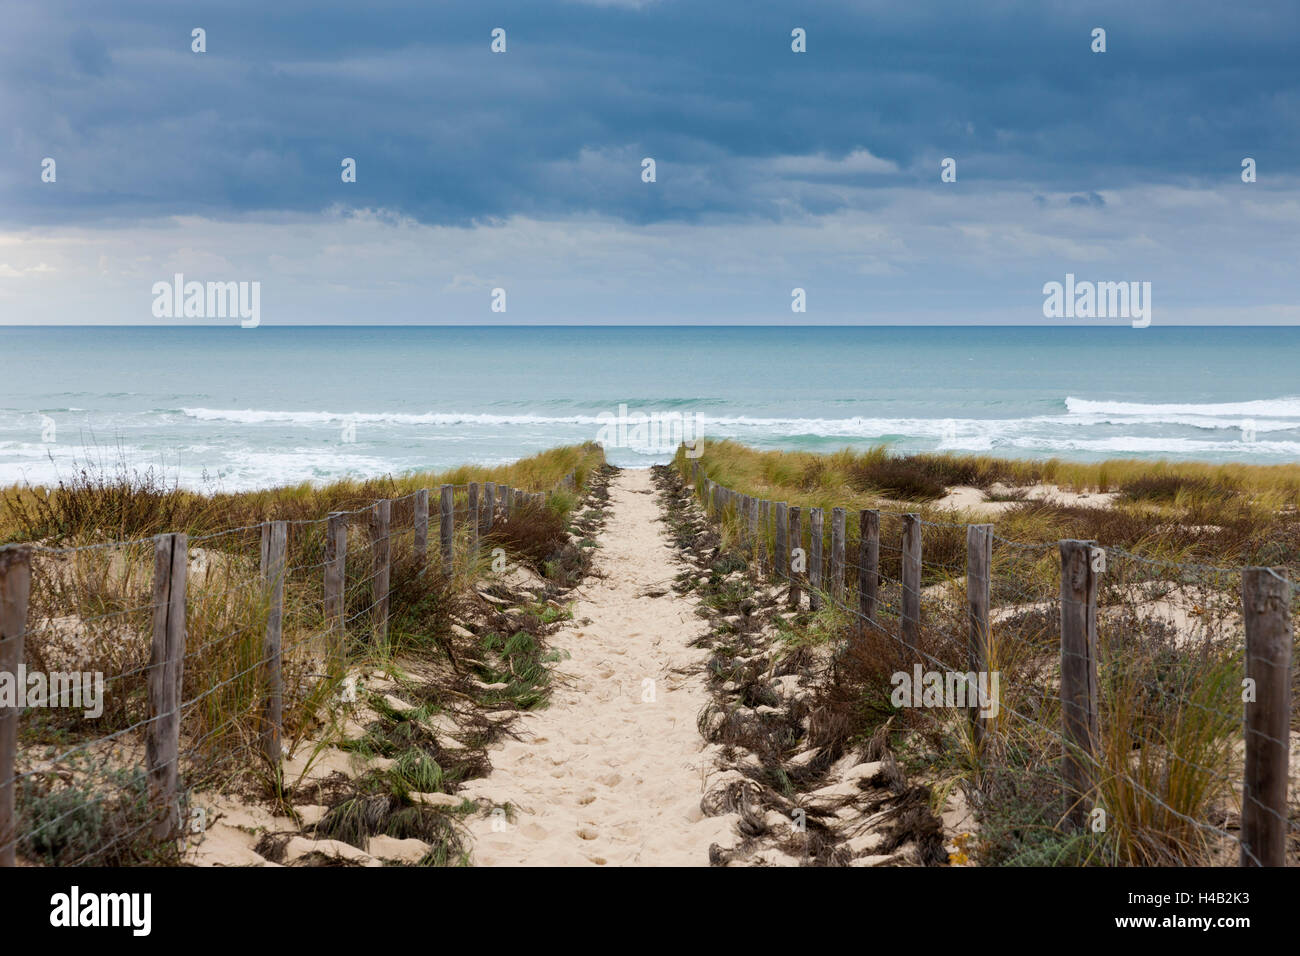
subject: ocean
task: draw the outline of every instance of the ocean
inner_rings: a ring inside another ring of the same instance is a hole
[[[944,450],[1024,458],[1102,459],[1110,457],[1272,463],[1300,461],[1300,328],[746,327],[154,327],[14,327],[0,327],[0,483],[51,483],[81,467],[154,469],[190,488],[234,491],[274,485],[513,460],[556,445],[604,439],[612,463],[638,467],[669,459],[677,437],[731,438],[757,447],[819,451],[886,445],[899,452]],[[617,428],[621,404],[631,425]]]

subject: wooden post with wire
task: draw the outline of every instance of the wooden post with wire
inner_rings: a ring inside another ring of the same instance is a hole
[[[265,677],[265,692],[262,707],[261,745],[263,755],[271,768],[279,768],[281,756],[281,739],[283,728],[283,672],[282,639],[284,604],[284,583],[287,560],[287,522],[275,521],[262,524],[261,549],[261,570],[268,601],[267,619],[262,648],[262,664]]]
[[[26,546],[0,546],[0,672],[16,676],[24,660],[24,645],[30,590],[30,548]],[[14,706],[0,706],[0,867],[14,867],[16,863],[17,827],[17,786],[16,773],[18,746],[19,702],[15,699]]]
[[[414,504],[414,552],[420,566],[424,565],[427,559],[430,491],[426,489],[420,489],[415,493]]]
[[[373,503],[370,513],[370,532],[372,548],[372,584],[374,632],[375,641],[380,644],[387,642],[389,615],[389,600],[391,561],[390,530],[391,502],[386,499]]]
[[[331,513],[328,518],[326,535],[324,565],[324,607],[327,625],[331,631],[331,657],[336,666],[343,666],[346,650],[346,626],[345,593],[348,515],[340,513]]]
[[[1291,671],[1293,640],[1290,612],[1293,588],[1282,569],[1250,568],[1243,571],[1242,591],[1245,631],[1245,678],[1253,684],[1254,696],[1245,703],[1245,752],[1240,837],[1240,866],[1285,867],[1289,817],[1287,799],[1289,768],[1291,704]]]
[[[788,511],[788,536],[791,559],[789,570],[789,603],[790,607],[797,610],[800,606],[801,593],[800,584],[800,574],[794,570],[794,559],[797,552],[803,555],[804,569],[805,574],[807,566],[807,557],[802,548],[801,510],[799,506],[789,506]]]
[[[441,566],[444,574],[449,577],[453,574],[454,550],[454,486],[450,484],[443,484],[440,489],[440,542]]]
[[[968,624],[968,671],[980,675],[990,673],[990,626],[992,543],[993,525],[984,524],[967,526],[967,566],[966,581]],[[980,706],[970,707],[971,730],[976,752],[980,752],[987,734],[989,720],[980,716]],[[971,703],[969,694],[980,686],[992,687],[991,682],[967,689],[967,703]]]
[[[1082,829],[1087,822],[1098,738],[1097,629],[1097,597],[1100,575],[1104,567],[1104,552],[1092,541],[1064,540],[1059,543],[1061,562],[1061,639],[1060,690],[1065,753],[1062,759],[1062,774],[1066,789],[1067,818],[1074,827]]]
[[[859,612],[865,622],[875,622],[878,603],[879,577],[879,512],[874,510],[860,510],[859,515],[859,533],[858,582]]]
[[[809,574],[809,594],[810,608],[814,611],[820,610],[822,603],[824,548],[824,511],[821,507],[810,509],[810,552],[808,564]]]
[[[185,646],[185,629],[188,538],[184,533],[158,535],[154,539],[155,551],[153,593],[153,631],[147,685],[149,722],[146,732],[146,767],[149,801],[155,816],[150,835],[159,842],[174,839],[180,828],[178,791],[180,712]]]
[[[902,615],[901,623],[903,644],[914,653],[918,651],[920,643],[920,597],[922,574],[922,524],[918,514],[906,514],[903,518],[901,581],[902,593],[901,597]]]

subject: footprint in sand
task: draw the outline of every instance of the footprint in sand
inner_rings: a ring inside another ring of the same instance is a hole
[[[506,841],[490,831],[490,820],[477,817],[468,823],[488,860],[532,865],[709,865],[709,845],[721,838],[718,828],[732,823],[704,820],[699,807],[699,766],[711,752],[696,730],[696,716],[710,700],[703,674],[710,653],[692,645],[703,624],[694,616],[696,598],[666,595],[662,600],[636,600],[649,589],[660,589],[681,570],[663,530],[648,471],[622,472],[610,487],[610,514],[600,537],[599,569],[606,577],[589,582],[577,596],[573,616],[583,624],[556,632],[552,640],[568,661],[557,668],[565,677],[549,707],[523,716],[520,729],[536,735],[530,747],[493,748],[492,782],[503,794],[524,795],[534,809],[521,811],[525,839]],[[662,692],[653,706],[641,701],[641,680],[653,676]],[[566,821],[557,828],[536,826],[537,819]],[[596,853],[597,843],[610,854]]]

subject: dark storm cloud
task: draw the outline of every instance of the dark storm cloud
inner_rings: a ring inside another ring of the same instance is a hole
[[[196,214],[226,218],[345,205],[386,208],[431,223],[482,222],[518,215],[556,217],[593,212],[635,222],[823,214],[848,206],[870,209],[878,186],[932,188],[943,156],[958,159],[960,187],[1022,183],[1028,194],[1069,192],[1071,206],[1104,207],[1100,191],[1147,183],[1208,184],[1234,181],[1243,155],[1259,160],[1261,179],[1297,168],[1300,76],[1294,67],[1299,6],[1290,0],[1238,7],[1201,1],[1073,3],[956,4],[710,2],[591,3],[526,0],[492,3],[373,2],[337,10],[298,0],[183,6],[170,2],[28,4],[8,10],[0,45],[0,215],[7,224],[122,222],[160,215]],[[48,155],[58,161],[58,190],[39,183],[40,161]],[[338,177],[343,156],[358,160],[359,182],[345,187]],[[659,163],[655,189],[639,180],[644,155]],[[508,53],[488,51],[493,27],[508,30]],[[190,53],[190,29],[206,28],[208,53]],[[808,53],[790,52],[790,29],[807,29]],[[1108,53],[1089,51],[1091,28],[1106,28]]]

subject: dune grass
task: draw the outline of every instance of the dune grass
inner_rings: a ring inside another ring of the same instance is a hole
[[[1231,825],[1240,808],[1241,753],[1240,692],[1243,670],[1239,567],[1247,563],[1300,566],[1293,480],[1298,469],[1121,462],[1068,466],[935,456],[887,457],[879,449],[865,455],[762,452],[725,442],[708,445],[700,463],[702,474],[738,492],[813,509],[838,507],[881,510],[880,608],[870,624],[844,611],[856,608],[856,520],[848,521],[846,593],[843,610],[822,593],[822,611],[800,611],[792,623],[794,645],[829,644],[838,648],[832,679],[820,692],[813,723],[862,742],[884,732],[907,769],[930,782],[939,801],[959,788],[977,813],[977,833],[961,839],[961,854],[985,865],[1206,865],[1236,862]],[[1080,832],[1069,825],[1064,813],[1073,800],[1060,774],[1060,559],[1055,543],[1061,538],[1095,539],[1108,549],[1098,600],[1099,736],[1093,758],[1090,826]],[[983,749],[975,747],[968,712],[953,707],[895,707],[889,696],[891,678],[921,660],[925,669],[967,670],[966,524],[991,522],[995,528],[989,668],[1000,674],[1000,708]],[[901,511],[924,517],[920,642],[914,652],[900,640]],[[1015,499],[1016,484],[1050,481],[1076,488],[1120,492],[1100,507],[1065,507]],[[934,506],[929,484],[1000,485],[1008,503],[993,513]],[[729,508],[719,517],[722,563],[754,565],[743,522]],[[772,553],[772,530],[760,528],[759,563]],[[923,489],[927,501],[898,499],[902,486]],[[689,480],[693,463],[680,453],[674,465]],[[801,547],[810,548],[807,513]]]
[[[190,531],[181,727],[181,777],[187,789],[216,787],[268,793],[273,803],[284,800],[280,769],[265,764],[260,753],[266,683],[263,644],[270,590],[260,568],[260,521],[290,519],[285,577],[282,649],[283,735],[287,746],[328,733],[327,714],[346,674],[393,668],[398,656],[451,655],[454,621],[468,610],[472,587],[491,572],[495,554],[534,569],[555,588],[571,586],[584,571],[582,519],[569,520],[604,460],[598,445],[554,449],[513,465],[370,481],[297,486],[241,495],[205,496],[162,484],[155,476],[82,474],[54,489],[12,488],[0,494],[7,538],[72,550],[35,550],[24,659],[30,670],[103,673],[105,710],[96,718],[71,709],[31,710],[19,726],[24,761],[49,760],[76,771],[34,777],[23,819],[30,832],[19,852],[50,861],[80,860],[88,835],[134,821],[110,800],[105,787],[138,761],[136,731],[149,718],[147,688],[152,628],[152,541],[112,543],[168,531]],[[482,480],[538,492],[554,489],[572,472],[577,483],[556,491],[542,504],[529,503],[483,527],[474,548],[465,517],[465,492],[459,492],[452,566],[439,561],[435,494],[427,558],[415,553],[412,501],[392,505],[387,628],[379,630],[371,536],[364,511],[349,519],[344,586],[344,626],[340,632],[322,600],[325,521],[331,511],[356,510],[381,497],[397,498],[422,487]],[[517,690],[533,704],[545,702],[544,677],[536,671],[542,645],[529,636],[527,648],[509,646],[512,668],[530,665]],[[444,818],[401,804],[392,813],[415,819],[411,832],[444,832]],[[85,826],[57,828],[56,820],[69,800],[85,805]],[[400,768],[411,789],[437,775],[431,764],[416,763]],[[146,847],[131,858],[142,863],[152,859]],[[385,833],[408,835],[396,822]]]
[[[500,466],[463,466],[442,472],[420,472],[365,480],[345,479],[322,484],[304,483],[258,491],[234,493],[207,493],[183,489],[153,469],[138,470],[121,460],[111,467],[88,465],[66,476],[55,486],[11,486],[0,490],[0,544],[35,540],[50,545],[136,539],[159,533],[178,532],[201,535],[269,520],[311,520],[336,511],[351,511],[383,498],[399,498],[422,488],[490,481],[533,492],[551,491],[572,471],[580,488],[590,473],[605,461],[600,446],[590,443],[549,450],[523,460]]]
[[[893,513],[912,512],[936,523],[993,523],[999,536],[1021,543],[1049,543],[1065,538],[1087,539],[1164,560],[1221,564],[1283,566],[1300,573],[1300,465],[1259,466],[1119,460],[1088,464],[1059,461],[1020,461],[990,457],[930,454],[891,457],[883,448],[827,454],[755,450],[731,441],[707,443],[701,461],[704,476],[742,493],[809,508],[877,509]],[[1026,499],[1028,489],[1041,483],[1088,494],[1115,493],[1114,501],[1102,508],[1084,500],[1067,504]],[[1000,507],[964,509],[935,503],[955,485],[984,489],[985,501]],[[964,563],[964,540],[937,543]],[[682,448],[673,464],[689,477],[691,465]]]

